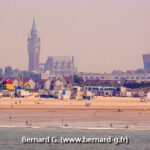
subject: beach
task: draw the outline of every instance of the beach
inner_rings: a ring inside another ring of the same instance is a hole
[[[142,102],[140,98],[112,97],[97,97],[92,100],[58,100],[50,98],[47,99],[31,97],[26,98],[0,98],[0,126],[3,127],[59,127],[72,128],[107,129],[129,129],[150,130],[150,101]]]
[[[150,130],[150,101],[142,102],[140,98],[131,98],[109,97],[98,97],[92,100],[62,100],[37,98],[33,97],[26,98],[0,98],[0,135],[4,135],[0,137],[0,148],[8,150],[11,149],[19,150],[22,149],[33,149],[31,150],[43,149],[43,148],[47,150],[52,149],[58,150],[62,149],[67,150],[74,150],[79,149],[83,150],[88,149],[99,150],[106,149],[121,150],[119,149],[128,150],[134,149],[141,150],[149,150]],[[112,143],[101,143],[87,144],[83,143],[69,144],[53,144],[55,143],[46,144],[48,143],[40,144],[35,143],[31,144],[26,144],[22,143],[22,137],[27,137],[32,138],[36,137],[38,138],[48,137],[67,138],[73,137],[80,138],[84,137],[95,138],[95,137],[100,138],[107,137],[116,138],[127,137],[129,141],[129,144],[122,143],[118,144]]]

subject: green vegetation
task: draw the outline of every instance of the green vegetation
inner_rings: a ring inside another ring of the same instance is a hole
[[[108,87],[117,87],[121,85],[122,84],[116,83],[112,83],[106,82],[104,83],[86,83],[83,85],[88,86],[95,86]]]
[[[150,82],[144,83],[146,82],[143,82],[139,83],[126,83],[123,85],[124,87],[133,89],[140,88],[150,87]]]
[[[79,86],[83,86],[82,85],[84,82],[83,78],[77,75],[75,75],[73,76],[74,80],[74,83]]]

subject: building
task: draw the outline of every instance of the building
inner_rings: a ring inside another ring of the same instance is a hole
[[[29,71],[33,71],[37,72],[41,71],[39,69],[39,65],[40,49],[40,37],[38,36],[36,28],[34,19],[33,18],[32,30],[31,28],[30,36],[28,38],[28,48],[29,64]]]
[[[143,55],[144,69],[145,72],[150,73],[150,53],[145,54]]]
[[[29,87],[29,89],[35,89],[35,85],[36,83],[30,78],[25,78],[27,79],[23,79],[24,88]]]
[[[64,88],[65,84],[63,82],[59,80],[53,80],[51,81],[50,90],[55,90],[55,92],[58,92],[60,90],[64,90]]]
[[[105,74],[97,73],[85,73],[81,72],[80,74],[79,72],[79,76],[84,77],[82,78],[86,81],[87,80],[105,80],[109,81],[111,80],[122,81],[122,80],[126,81],[124,80],[129,81],[134,81],[138,82],[145,81],[150,81],[150,73],[143,73],[139,74],[139,73],[130,74],[126,73],[120,74],[109,74],[103,73]]]
[[[74,65],[74,57],[66,56],[55,56],[51,57],[48,57],[48,58],[45,64],[44,68],[44,72],[48,72],[52,74],[74,74],[76,71],[76,69]]]
[[[36,89],[48,89],[46,90],[50,89],[51,80],[49,79],[41,79],[37,81],[36,84]]]
[[[29,65],[28,70],[32,72],[41,73],[47,72],[51,74],[74,74],[77,70],[74,65],[74,57],[66,56],[52,56],[47,59],[46,63],[40,63],[39,59],[40,55],[40,38],[37,33],[37,29],[36,28],[34,18],[33,21],[32,28],[30,32],[30,36],[28,38],[28,47]]]

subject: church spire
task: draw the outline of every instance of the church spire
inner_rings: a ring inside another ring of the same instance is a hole
[[[37,32],[35,24],[35,19],[33,17],[33,20],[31,32],[31,36],[37,36]]]
[[[32,30],[36,30],[35,21],[34,17],[33,19],[32,28]]]
[[[40,60],[39,62],[40,52],[40,38],[37,33],[37,28],[36,30],[35,21],[33,17],[32,27],[30,32],[30,36],[28,38],[28,47],[29,63],[29,71],[34,71],[38,72],[39,70],[39,66]]]

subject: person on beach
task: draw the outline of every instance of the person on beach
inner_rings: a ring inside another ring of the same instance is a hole
[[[119,110],[118,108],[118,112],[121,112],[120,108]]]
[[[62,127],[63,125],[63,118],[61,119],[62,123]]]
[[[28,126],[28,122],[26,120],[26,126]]]
[[[11,121],[11,117],[10,115],[10,119]]]

